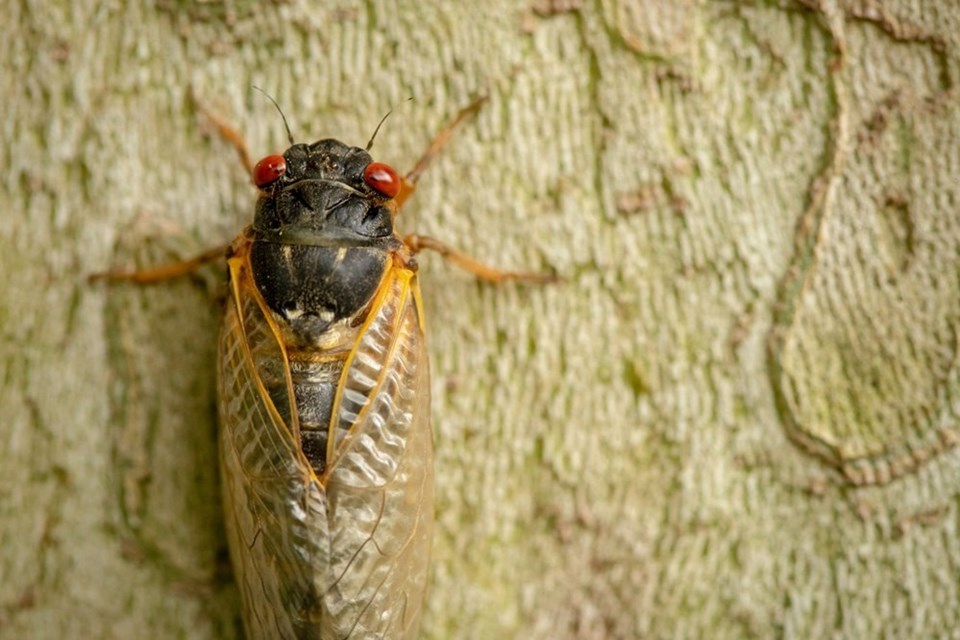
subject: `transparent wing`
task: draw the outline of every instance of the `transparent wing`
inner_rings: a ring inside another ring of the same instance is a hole
[[[220,353],[221,456],[228,536],[243,603],[245,625],[251,638],[415,638],[426,584],[433,513],[432,440],[429,423],[429,384],[418,286],[413,272],[394,268],[385,279],[338,384],[326,474],[318,479],[299,450],[296,413],[285,352],[250,276],[245,254],[230,259],[232,291],[221,334]]]
[[[228,303],[221,331],[219,361],[221,433],[220,448],[226,525],[233,564],[242,599],[245,627],[252,638],[301,638],[314,625],[309,618],[321,618],[321,594],[315,589],[315,575],[327,572],[329,553],[326,498],[323,489],[299,450],[296,434],[296,417],[285,354],[267,317],[242,256],[230,260],[232,295]]]
[[[396,268],[383,285],[379,303],[347,363],[334,408],[335,437],[331,439],[325,480],[329,505],[332,556],[324,600],[335,624],[329,637],[374,637],[399,638],[416,637],[426,584],[433,517],[433,481],[432,438],[429,421],[429,379],[418,284],[414,273]]]

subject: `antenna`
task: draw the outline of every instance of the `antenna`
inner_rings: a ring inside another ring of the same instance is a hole
[[[289,143],[292,145],[294,144],[294,139],[284,114],[275,99],[256,85],[250,85],[256,90],[262,94],[275,106],[281,117],[287,134]]]
[[[369,151],[372,147],[374,141],[382,125],[392,112],[392,107],[382,118],[375,129],[372,135],[365,148],[366,151]]]
[[[381,127],[387,118],[392,114],[393,108],[391,108],[383,117],[380,121],[377,126],[365,148],[366,151],[369,151],[372,147],[374,141]],[[408,101],[412,101],[414,97],[411,97],[406,100]]]

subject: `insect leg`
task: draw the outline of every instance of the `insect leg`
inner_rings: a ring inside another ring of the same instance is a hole
[[[115,270],[95,273],[88,276],[88,281],[126,281],[142,284],[148,284],[165,281],[192,273],[205,264],[222,258],[227,255],[230,245],[221,245],[207,250],[194,257],[160,266],[146,269],[129,271]],[[252,176],[253,166],[245,140],[241,134],[224,120],[216,115],[200,101],[191,86],[189,96],[196,109],[202,113],[216,128],[219,134],[234,147],[248,175]]]
[[[481,280],[497,283],[511,281],[538,283],[557,282],[561,279],[552,274],[507,271],[486,265],[432,237],[412,234],[404,238],[404,243],[413,255],[425,249],[439,253],[443,258],[468,271]],[[417,182],[433,160],[450,140],[456,128],[467,119],[475,114],[489,98],[485,95],[476,99],[462,109],[457,114],[433,139],[414,166],[403,178],[400,193],[394,198],[399,208],[413,192]]]
[[[496,283],[511,281],[545,284],[558,282],[562,279],[555,275],[546,273],[519,272],[507,271],[486,265],[432,237],[412,234],[405,237],[403,241],[409,250],[415,254],[425,249],[437,252],[445,259],[461,268],[465,269],[481,280]]]
[[[190,98],[194,105],[216,128],[220,136],[232,145],[238,154],[248,176],[252,176],[253,172],[253,165],[245,139],[240,133],[223,119],[215,114],[200,101],[191,88],[190,93]]]
[[[227,255],[230,245],[222,245],[208,250],[192,258],[142,270],[126,271],[117,270],[95,273],[88,276],[88,281],[128,281],[140,284],[150,284],[172,279],[192,273],[202,266],[210,262],[221,259]]]
[[[451,138],[455,129],[468,118],[475,114],[489,98],[485,95],[476,99],[462,109],[458,113],[450,122],[446,124],[430,143],[412,169],[402,179],[401,191],[395,198],[397,205],[401,206],[408,197],[414,192],[417,181]]]

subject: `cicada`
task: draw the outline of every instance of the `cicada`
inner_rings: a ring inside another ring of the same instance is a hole
[[[423,605],[432,525],[433,481],[428,372],[419,284],[413,254],[393,230],[400,179],[388,165],[373,162],[367,151],[327,138],[312,144],[294,144],[282,155],[260,161],[253,173],[261,191],[254,221],[232,245],[228,262],[230,293],[219,342],[220,453],[229,546],[244,606],[245,627],[252,638],[415,638]]]
[[[244,624],[249,638],[416,638],[427,584],[433,517],[433,474],[429,376],[422,304],[415,253],[430,248],[484,279],[550,281],[551,276],[506,272],[487,267],[427,236],[399,236],[394,225],[400,207],[456,125],[480,106],[482,98],[466,108],[434,139],[413,169],[403,177],[388,165],[374,160],[366,149],[325,138],[311,144],[292,144],[282,155],[269,155],[252,167],[240,136],[214,118],[222,133],[236,146],[259,191],[254,220],[226,250],[229,286],[218,351],[219,446],[228,543],[242,602]],[[224,252],[215,249],[196,259],[146,272],[103,274],[108,277],[148,282],[179,275]]]

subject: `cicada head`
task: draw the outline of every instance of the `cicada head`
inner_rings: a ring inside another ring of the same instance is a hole
[[[374,162],[367,151],[329,138],[310,144],[294,144],[282,155],[267,156],[254,167],[253,178],[260,191],[253,225],[250,261],[255,283],[291,343],[317,345],[338,338],[330,327],[352,326],[373,297],[389,265],[391,252],[401,246],[392,226],[397,206],[393,200],[403,184],[396,172],[386,164]]]
[[[379,246],[393,237],[393,220],[396,208],[392,200],[400,192],[401,178],[389,165],[373,161],[367,150],[346,145],[336,139],[325,139],[311,144],[294,144],[283,155],[267,156],[255,166],[253,179],[261,191],[253,227],[255,232],[276,241],[300,242],[307,244],[358,246]]]

